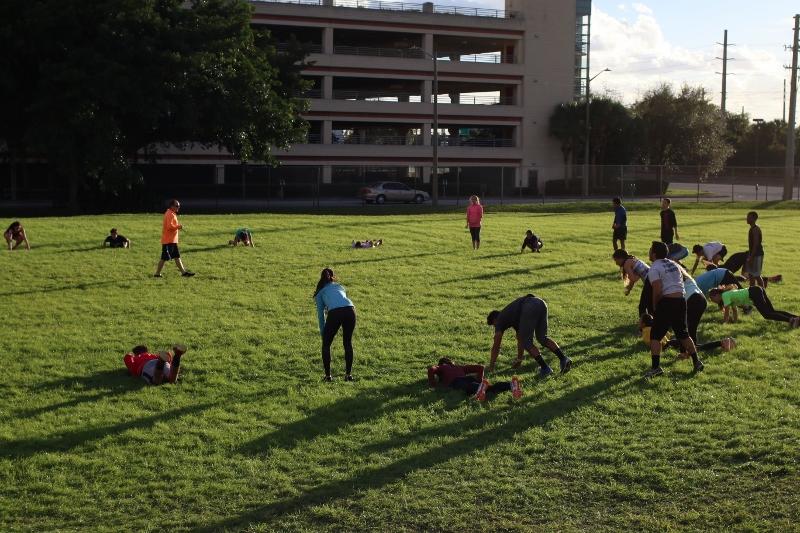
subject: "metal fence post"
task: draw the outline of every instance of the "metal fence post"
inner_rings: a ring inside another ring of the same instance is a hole
[[[698,167],[697,172],[697,182],[696,199],[696,203],[699,203],[700,199],[700,187],[701,179],[700,170]]]
[[[500,205],[503,205],[504,195],[504,173],[505,167],[501,167],[501,174],[500,176],[501,186]]]
[[[456,206],[457,208],[460,204],[460,184],[461,166],[457,167],[456,192]]]

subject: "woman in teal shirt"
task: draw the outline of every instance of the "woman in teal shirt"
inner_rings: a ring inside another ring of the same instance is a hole
[[[754,305],[765,319],[777,321],[788,322],[792,328],[800,327],[800,317],[784,311],[775,310],[764,289],[758,286],[753,286],[746,289],[728,290],[715,288],[709,291],[709,298],[724,309],[724,322],[735,322],[738,317],[736,306],[745,306]]]
[[[319,329],[322,339],[322,357],[325,374],[324,381],[332,381],[330,366],[331,358],[330,347],[339,329],[343,330],[343,341],[346,368],[345,381],[353,381],[351,373],[353,360],[352,336],[356,325],[356,317],[354,305],[348,298],[344,287],[337,283],[334,271],[330,268],[324,268],[322,272],[314,294],[318,317]]]

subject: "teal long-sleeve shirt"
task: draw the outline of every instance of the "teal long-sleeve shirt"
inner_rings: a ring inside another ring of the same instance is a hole
[[[343,307],[354,307],[352,301],[348,299],[344,288],[339,283],[331,282],[326,285],[316,294],[315,299],[317,310],[320,334],[323,335],[325,324],[325,311],[329,312],[335,309]]]

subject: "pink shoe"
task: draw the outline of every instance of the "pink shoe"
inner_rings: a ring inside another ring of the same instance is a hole
[[[489,383],[487,379],[483,379],[483,380],[478,389],[475,395],[475,399],[481,402],[486,401],[486,393],[489,386]]]
[[[523,395],[518,376],[513,376],[511,382],[511,389],[512,395],[514,399],[518,399]]]
[[[736,346],[736,340],[730,337],[726,337],[728,338],[724,338],[721,342],[723,351],[727,352],[732,351]]]

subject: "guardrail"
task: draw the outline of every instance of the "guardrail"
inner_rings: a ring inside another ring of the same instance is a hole
[[[322,53],[322,44],[314,43],[298,43],[307,49],[309,53]],[[290,47],[288,43],[282,42],[276,43],[276,48],[279,52],[283,52],[288,51]]]
[[[422,145],[422,136],[368,136],[351,135],[346,136],[333,133],[331,144],[371,145],[411,146]]]
[[[521,14],[517,12],[496,9],[432,5],[432,11],[426,9],[425,4],[396,1],[370,0],[251,0],[256,2],[279,3],[302,5],[325,6],[355,8],[388,11],[396,11],[426,13],[445,15],[455,15],[503,19],[512,18],[520,18]]]
[[[466,147],[514,147],[514,139],[491,139],[477,138],[459,137],[445,136],[439,135],[439,146]]]
[[[369,56],[374,57],[383,57],[425,59],[425,52],[418,48],[386,48],[368,47],[341,45],[336,45],[334,48],[334,54],[341,55]]]
[[[374,92],[367,92],[340,90],[333,90],[333,100],[371,101],[380,102],[402,102],[421,103],[421,94],[386,92],[376,96]]]

